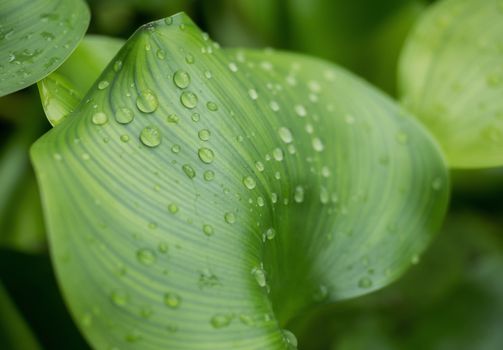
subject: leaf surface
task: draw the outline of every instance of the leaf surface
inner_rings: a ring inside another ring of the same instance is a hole
[[[399,75],[399,83],[403,101],[408,109],[418,116],[439,141],[446,155],[450,166],[456,168],[474,168],[498,166],[503,164],[503,7],[499,0],[444,0],[433,6],[423,16],[408,39],[400,60]]]
[[[26,87],[45,77],[63,63],[75,48],[83,36],[89,23],[90,15],[87,5],[81,0],[3,0],[0,4],[0,97]]]
[[[90,343],[97,348],[113,347],[141,349],[282,349],[296,347],[295,335],[283,329],[298,312],[313,305],[358,296],[387,285],[418,259],[440,224],[445,211],[449,185],[445,166],[437,146],[419,124],[388,98],[348,72],[323,61],[299,55],[271,51],[221,50],[183,14],[145,25],[137,31],[103,72],[74,113],[33,145],[32,154],[42,194],[54,263],[64,292],[74,316]],[[103,89],[98,85],[105,80],[109,84]]]

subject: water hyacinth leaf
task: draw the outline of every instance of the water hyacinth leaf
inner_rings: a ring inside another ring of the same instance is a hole
[[[411,34],[403,51],[399,69],[399,83],[403,101],[406,105],[429,129],[441,144],[451,167],[458,168],[474,168],[498,166],[503,164],[503,78],[503,6],[500,0],[444,0],[433,6],[421,19]]]
[[[88,26],[90,18],[89,9],[83,0],[3,0],[0,4],[0,97],[26,87],[38,81],[60,66],[75,48],[83,36]]]
[[[86,35],[76,49],[61,67],[42,80],[38,82],[38,86],[44,110],[49,121],[53,126],[57,125],[73,111],[83,98],[86,93],[110,61],[117,53],[124,43],[124,40],[104,36],[90,35]],[[98,86],[106,89],[108,82],[104,81]]]
[[[368,293],[393,281],[419,257],[443,218],[449,189],[445,165],[436,145],[413,118],[369,85],[332,64],[299,55],[272,52],[222,50],[204,34],[183,13],[139,28],[115,57],[71,116],[36,142],[31,152],[41,190],[55,268],[69,307],[87,339],[95,348],[174,349],[282,349],[295,347],[295,335],[283,329],[291,317],[306,307]],[[99,89],[99,81],[109,81],[107,88]]]

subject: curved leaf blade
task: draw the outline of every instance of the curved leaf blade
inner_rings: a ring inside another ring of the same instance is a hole
[[[393,281],[417,258],[439,226],[445,210],[448,192],[446,168],[437,147],[421,127],[392,101],[347,72],[323,61],[286,53],[223,50],[209,40],[185,15],[179,15],[143,26],[119,52],[72,115],[34,144],[32,156],[41,188],[54,262],[61,285],[75,318],[93,346],[150,349],[283,349],[295,346],[294,335],[280,329],[299,311],[316,303],[334,301],[367,293]],[[99,81],[108,81],[106,89],[99,89]]]
[[[72,54],[65,62],[62,66],[45,78],[37,83],[44,110],[51,125],[55,126],[62,122],[69,114],[71,114],[106,66],[117,53],[124,44],[125,40],[108,37],[93,35],[86,35]]]
[[[503,164],[503,82],[503,54],[501,38],[503,34],[503,8],[499,0],[444,0],[433,6],[421,19],[408,39],[400,60],[399,73],[399,83],[404,103],[428,128],[436,136],[447,156],[450,166],[456,168],[474,168],[498,166]]]
[[[43,78],[62,64],[74,49],[84,35],[90,20],[89,9],[83,0],[3,0],[0,5],[0,97],[26,87]]]

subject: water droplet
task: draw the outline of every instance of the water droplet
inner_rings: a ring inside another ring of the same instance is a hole
[[[266,285],[266,274],[262,267],[254,267],[251,272],[252,274],[255,278],[257,282],[260,287],[265,287]]]
[[[118,60],[114,62],[113,69],[115,72],[119,72],[122,68],[123,63],[122,62],[121,60]]]
[[[258,94],[256,90],[254,89],[249,89],[248,92],[249,95],[252,100],[257,100],[258,98]]]
[[[212,74],[211,71],[207,70],[204,72],[204,76],[208,79],[211,79],[212,78]]]
[[[420,262],[420,258],[419,255],[415,254],[411,257],[411,264],[416,265]]]
[[[125,292],[118,290],[114,290],[111,294],[111,299],[114,304],[118,306],[123,306],[127,304],[129,298],[127,294]]]
[[[182,301],[180,296],[178,294],[170,292],[164,294],[164,304],[170,308],[175,309],[180,307],[181,301]]]
[[[298,341],[295,335],[290,331],[286,329],[283,329],[282,332],[283,338],[285,342],[288,346],[289,350],[292,349],[297,349],[298,343]]]
[[[214,153],[211,149],[204,147],[203,147],[198,150],[198,154],[199,158],[203,163],[208,164],[212,163],[214,159]]]
[[[269,105],[272,111],[276,112],[279,111],[280,107],[279,104],[275,101],[271,101]]]
[[[164,60],[166,56],[166,52],[165,51],[161,49],[157,49],[156,54],[157,58],[161,60]]]
[[[254,189],[256,187],[256,183],[254,179],[250,176],[246,176],[244,177],[243,177],[242,181],[246,188],[248,188],[250,190]]]
[[[215,173],[211,170],[206,170],[203,175],[204,180],[208,181],[208,182],[213,180],[215,177]]]
[[[192,179],[196,176],[196,172],[195,171],[190,165],[186,164],[185,163],[182,167],[183,172],[187,175],[186,176]]]
[[[121,124],[126,124],[130,123],[134,119],[134,115],[133,111],[128,108],[124,107],[122,107],[117,110],[114,116],[116,121]]]
[[[259,196],[256,201],[257,201],[257,205],[259,205],[259,207],[263,207],[265,204],[263,197]]]
[[[241,314],[239,317],[240,322],[245,325],[248,326],[252,326],[256,323],[255,322],[252,317],[252,316],[245,314]]]
[[[278,129],[278,133],[282,141],[288,144],[289,142],[290,144],[293,140],[293,138],[291,132],[288,128],[284,127],[281,127]]]
[[[154,92],[148,89],[146,90],[141,91],[136,100],[136,104],[138,108],[141,112],[147,113],[151,113],[155,111],[158,107],[158,100]]]
[[[231,320],[231,318],[229,315],[220,313],[215,315],[211,318],[210,322],[212,326],[213,327],[217,329],[221,328],[226,327],[230,324]]]
[[[120,136],[120,140],[123,142],[128,142],[129,140],[129,136],[125,134],[124,134]]]
[[[96,125],[103,125],[107,123],[108,119],[107,115],[103,112],[96,112],[92,117],[92,123]]]
[[[232,72],[236,72],[238,71],[238,67],[237,66],[234,62],[230,62],[228,66],[229,68]]]
[[[171,203],[168,205],[168,209],[170,213],[175,214],[177,213],[179,209],[177,205],[175,203]]]
[[[300,105],[296,105],[294,108],[296,114],[300,117],[305,117],[307,114],[307,112],[304,106]]]
[[[146,126],[141,132],[140,136],[140,140],[145,146],[153,148],[159,146],[161,142],[162,138],[162,135],[160,131],[157,127],[153,126]]]
[[[164,19],[165,24],[167,25],[171,25],[173,23],[173,19],[172,17],[168,17]]]
[[[208,224],[204,224],[202,228],[204,234],[208,236],[212,236],[214,234],[214,230],[212,226]]]
[[[216,111],[218,110],[218,106],[215,102],[209,101],[209,103],[208,101],[206,105],[208,109],[208,110],[212,111]]]
[[[173,114],[169,114],[166,118],[166,120],[168,123],[172,123],[176,124],[178,123],[180,119],[177,114],[171,113]]]
[[[203,129],[198,132],[198,136],[201,141],[208,141],[211,135],[211,132],[207,129]]]
[[[275,239],[274,238],[276,234],[276,230],[273,228],[268,228],[265,232],[265,237],[269,240]]]
[[[367,277],[362,277],[358,282],[358,287],[365,289],[367,289],[371,287],[372,285],[373,284],[371,279]]]
[[[260,172],[263,172],[265,168],[262,162],[258,161],[256,163],[255,161],[255,165],[256,169]]]
[[[146,248],[144,248],[138,250],[136,255],[137,259],[140,263],[144,265],[149,266],[155,263],[156,259],[156,257],[155,252],[150,249]]]
[[[189,109],[192,109],[196,107],[198,102],[198,98],[196,94],[193,93],[188,91],[185,91],[181,94],[180,99],[180,100],[183,106]]]
[[[284,157],[283,151],[279,148],[275,148],[272,153],[273,157],[276,161],[282,161]]]
[[[314,150],[318,152],[322,152],[324,150],[324,146],[322,142],[319,138],[315,137],[317,138],[312,139],[312,145]]]
[[[321,302],[326,300],[328,296],[328,288],[324,285],[319,285],[315,292],[313,294],[313,298],[315,302]]]
[[[174,73],[173,77],[173,81],[176,86],[181,89],[183,89],[189,86],[191,81],[190,76],[188,73],[182,70],[179,70]]]
[[[235,214],[231,212],[228,212],[224,214],[224,219],[226,223],[231,224],[235,223],[236,219]]]
[[[300,203],[302,203],[304,199],[304,191],[303,187],[299,186],[298,186],[295,188],[294,197],[295,202]]]
[[[181,149],[180,145],[176,144],[175,144],[171,147],[171,151],[175,154],[178,154],[179,153]]]
[[[101,90],[105,89],[109,86],[109,82],[105,80],[98,82],[98,89]]]
[[[186,55],[185,59],[188,64],[193,64],[195,61],[195,59],[193,55],[189,53],[189,54]]]

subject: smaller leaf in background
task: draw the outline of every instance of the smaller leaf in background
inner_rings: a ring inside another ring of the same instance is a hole
[[[36,339],[9,296],[0,280],[0,348],[11,350],[37,350],[41,349]]]
[[[22,89],[40,80],[62,64],[74,49],[83,36],[89,23],[90,18],[89,9],[83,0],[1,0],[0,5],[0,96]]]
[[[75,51],[61,67],[38,83],[39,90],[44,110],[49,121],[53,126],[57,125],[69,115],[81,101],[85,94],[106,66],[124,44],[124,40],[101,36],[88,35],[84,38]],[[106,88],[110,82],[101,82],[100,88]]]
[[[400,60],[399,75],[399,84],[403,102],[430,130],[441,144],[447,156],[450,166],[456,168],[468,168],[487,167],[503,165],[503,6],[501,0],[445,0],[436,4],[422,17],[408,39]]]

